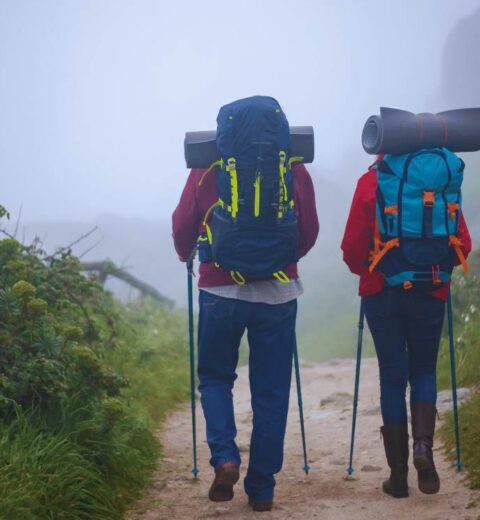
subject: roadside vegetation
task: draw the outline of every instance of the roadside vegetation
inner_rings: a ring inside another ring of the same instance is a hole
[[[452,299],[454,315],[454,331],[457,372],[457,386],[462,387],[469,387],[473,393],[472,399],[460,407],[459,416],[462,457],[469,483],[473,488],[480,488],[480,452],[478,448],[480,441],[480,293],[480,251],[476,251],[469,259],[471,270],[465,275],[459,268],[455,274],[452,292]],[[451,388],[451,379],[447,324],[446,323],[439,358],[438,369],[439,389]],[[445,423],[440,432],[450,458],[455,461],[455,441],[453,419],[453,413],[448,413],[445,418]]]
[[[0,520],[77,519],[118,519],[149,481],[150,476],[157,463],[160,447],[153,432],[168,410],[188,396],[186,337],[184,318],[168,308],[147,299],[126,305],[116,301],[94,278],[83,276],[79,262],[67,249],[49,257],[36,243],[26,247],[11,237],[0,242]]]

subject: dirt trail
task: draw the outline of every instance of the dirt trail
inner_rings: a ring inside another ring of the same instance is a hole
[[[198,415],[200,477],[195,483],[191,474],[191,444],[190,413],[187,407],[171,416],[159,434],[163,444],[165,458],[151,488],[128,516],[130,520],[182,519],[205,519],[221,517],[237,519],[249,519],[259,514],[264,518],[295,520],[317,518],[326,520],[395,519],[416,518],[420,520],[480,520],[480,493],[469,490],[462,482],[462,478],[443,457],[443,452],[436,447],[436,459],[441,481],[441,490],[437,496],[421,495],[416,486],[416,471],[410,466],[410,497],[406,499],[393,499],[383,494],[380,485],[387,472],[379,429],[380,421],[378,371],[375,359],[366,359],[362,367],[353,480],[345,480],[350,436],[354,364],[352,360],[335,360],[326,363],[302,367],[302,381],[311,473],[306,477],[302,470],[303,465],[296,393],[292,386],[290,411],[285,450],[285,462],[282,472],[278,474],[274,507],[271,513],[254,513],[247,507],[242,480],[236,485],[234,501],[223,503],[213,503],[208,500],[207,495],[212,476],[205,439],[203,415],[200,409]],[[242,368],[235,386],[235,405],[238,433],[237,439],[243,459],[242,477],[247,464],[251,417],[247,370]]]

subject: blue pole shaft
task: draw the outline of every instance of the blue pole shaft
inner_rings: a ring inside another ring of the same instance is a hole
[[[305,428],[304,422],[303,405],[301,386],[300,371],[298,353],[297,343],[295,337],[293,353],[294,357],[294,361],[296,380],[297,393],[300,421],[302,441],[303,452],[304,460],[304,465],[303,469],[306,474],[308,474],[310,469],[308,462]]]
[[[460,439],[457,394],[456,371],[455,354],[453,324],[453,313],[452,308],[451,293],[449,288],[447,303],[447,309],[449,333],[449,342],[450,358],[451,372],[452,392],[455,434],[456,448],[456,457],[455,466],[459,472],[463,466],[461,459]]]
[[[357,411],[359,390],[360,372],[363,339],[364,321],[364,301],[362,297],[360,307],[360,311],[358,327],[357,354],[356,365],[355,379],[352,420],[351,439],[349,459],[349,464],[347,471],[350,476],[353,473],[354,469],[352,465],[353,461],[354,446],[356,425]]]
[[[195,388],[195,368],[194,345],[194,328],[193,305],[193,268],[192,262],[187,262],[188,278],[188,309],[189,331],[189,343],[190,365],[190,376],[191,398],[192,433],[193,455],[193,465],[192,472],[194,475],[195,480],[199,472],[197,465],[197,451],[196,428],[196,411]]]

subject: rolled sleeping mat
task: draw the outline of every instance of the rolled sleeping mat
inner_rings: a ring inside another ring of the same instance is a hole
[[[184,149],[187,168],[207,168],[219,158],[216,143],[216,130],[208,131],[186,132],[184,143]],[[306,163],[312,163],[314,159],[314,132],[312,126],[290,126],[290,136],[291,140],[290,147],[290,157],[303,157],[301,162]]]
[[[469,108],[446,111],[436,114],[427,113],[415,114],[403,110],[381,107],[380,114],[369,117],[363,129],[362,136],[362,144],[365,151],[370,154],[390,154],[399,155],[413,152],[426,148],[445,147],[454,152],[468,152],[480,150],[480,108]]]

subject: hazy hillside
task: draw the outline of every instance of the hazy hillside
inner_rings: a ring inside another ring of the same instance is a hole
[[[154,286],[164,294],[178,302],[183,302],[184,268],[179,262],[172,246],[171,235],[171,225],[169,221],[154,221],[142,219],[128,219],[118,215],[103,215],[91,221],[51,222],[30,222],[19,225],[18,238],[26,243],[31,242],[35,236],[40,238],[47,252],[54,252],[57,248],[70,244],[97,226],[96,231],[72,247],[73,251],[84,260],[97,260],[110,259],[120,266],[124,266],[135,275]],[[116,293],[127,299],[131,296],[135,296],[130,288],[121,283],[109,283],[109,287],[114,287]],[[10,222],[10,232],[14,229],[16,223]]]
[[[460,21],[448,37],[443,56],[442,85],[442,93],[448,107],[455,108],[474,106],[480,107],[480,55],[478,51],[480,47],[480,6],[474,13]],[[480,240],[480,206],[479,202],[480,196],[480,153],[474,154],[465,154],[464,159],[467,165],[464,191],[466,214],[472,227],[472,231],[478,244]]]
[[[480,106],[480,55],[478,51],[480,47],[480,6],[476,11],[460,21],[448,36],[443,55],[442,79],[443,95],[447,101],[456,107]]]

